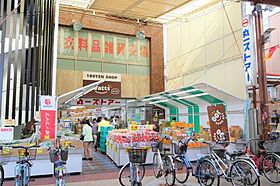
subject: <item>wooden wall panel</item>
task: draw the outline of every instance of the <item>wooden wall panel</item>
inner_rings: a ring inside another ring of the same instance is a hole
[[[122,98],[135,98],[142,97],[148,95],[149,95],[150,91],[149,80],[149,76],[133,75],[122,75],[122,87],[121,85],[122,93]]]
[[[56,89],[57,95],[60,95],[71,91],[81,87],[83,86],[83,75],[82,71],[65,70],[57,69],[57,85],[56,83],[57,91]]]

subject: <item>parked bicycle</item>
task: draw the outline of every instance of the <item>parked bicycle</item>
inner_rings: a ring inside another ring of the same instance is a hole
[[[238,141],[235,145],[241,146],[241,150],[243,146],[243,155],[247,155],[245,156],[250,158],[248,159],[251,160],[259,170],[259,173],[264,174],[265,177],[272,183],[280,183],[280,156],[275,153],[271,152],[269,152],[264,148],[263,143],[265,142],[263,142],[258,139],[250,139],[246,141],[244,140],[238,145]],[[260,150],[260,156],[258,157],[253,153],[252,153],[248,147],[248,146],[251,141],[258,141],[258,145]],[[277,147],[275,148],[279,148],[279,146]]]
[[[197,177],[200,185],[209,186],[213,185],[218,186],[220,183],[220,177],[223,176],[227,181],[232,183],[233,186],[238,185],[255,185],[260,186],[259,174],[257,170],[253,164],[249,161],[245,159],[239,159],[233,158],[240,155],[240,153],[227,153],[227,156],[225,156],[226,149],[218,147],[221,144],[208,143],[210,148],[210,155],[205,157],[199,164],[197,168]]]
[[[41,146],[34,145],[32,146],[27,146],[29,147],[23,146],[11,146],[13,147],[11,148],[18,149],[19,160],[20,161],[16,162],[15,171],[15,186],[28,186],[30,181],[30,177],[32,164],[31,160],[35,160],[36,158],[37,148]]]
[[[5,150],[3,146],[0,146],[0,186],[2,186],[4,181],[5,176],[4,171],[3,165],[6,165],[8,163],[9,159],[9,158],[11,154],[10,152]]]
[[[158,178],[162,176],[166,177],[165,178],[166,184],[170,186],[174,185],[175,181],[175,170],[173,160],[171,155],[167,155],[167,153],[166,152],[172,150],[169,148],[163,148],[163,140],[167,140],[171,142],[172,145],[172,139],[166,136],[165,137],[161,139],[161,141],[153,143],[152,144],[152,151],[154,152],[153,161],[153,169],[155,177]],[[163,154],[160,152],[163,151]]]
[[[176,179],[178,182],[184,184],[188,179],[191,172],[193,176],[197,177],[197,170],[190,161],[190,160],[187,154],[188,145],[190,141],[196,141],[198,140],[191,138],[187,138],[189,139],[184,139],[179,141],[178,144],[175,144],[175,152],[176,156],[173,159],[175,166]],[[203,157],[201,158],[199,158],[196,162],[196,167],[198,167]]]
[[[118,180],[119,178],[119,183],[123,186],[142,186],[142,180],[145,174],[145,168],[143,164],[146,162],[146,159],[148,147],[137,147],[133,146],[131,147],[127,147],[126,149],[128,153],[129,157],[129,162],[122,167],[119,173]]]
[[[54,146],[49,152],[50,160],[54,165],[54,173],[56,182],[56,186],[64,186],[66,185],[65,180],[66,172],[66,162],[68,158],[68,149],[71,145],[67,143],[68,144],[62,145],[60,142],[60,138],[57,138]]]

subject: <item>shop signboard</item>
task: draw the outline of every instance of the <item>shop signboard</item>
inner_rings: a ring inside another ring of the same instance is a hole
[[[243,28],[242,32],[243,48],[243,57],[245,74],[246,84],[247,87],[251,86],[256,85],[257,81],[256,66],[255,45],[255,40],[252,15],[248,15],[244,17],[242,23]]]
[[[72,28],[66,27],[60,27],[59,38],[59,57],[68,57],[66,56],[81,58],[91,60],[95,60],[101,61],[122,63],[133,62],[138,62],[144,64],[148,64],[150,57],[149,50],[149,39],[138,40],[135,36],[130,36],[119,34],[114,34],[103,32],[99,32],[87,30],[83,30],[77,33],[74,32]]]
[[[95,87],[91,92],[88,93],[83,97],[88,98],[121,98],[121,75],[119,74],[106,73],[88,72],[83,72],[83,86],[85,86],[98,81],[103,80],[104,82]]]
[[[50,139],[55,138],[55,126],[56,108],[56,98],[52,96],[40,96],[40,117],[41,121],[40,126],[41,124],[40,137],[42,139]]]
[[[12,127],[0,127],[0,140],[13,140],[14,138],[14,128]]]
[[[71,104],[72,105],[87,106],[100,107],[98,106],[107,107],[118,106],[124,104],[124,100],[118,99],[106,99],[90,98],[80,98],[80,99],[72,101]]]
[[[115,82],[121,82],[121,74],[105,73],[94,72],[90,72],[84,71],[83,74],[83,80],[98,81],[102,80],[106,81]]]
[[[218,142],[221,141],[228,141],[229,139],[228,127],[227,118],[224,105],[217,105],[215,106],[209,106],[207,107],[209,120],[210,124],[210,128],[212,139],[212,141]]]

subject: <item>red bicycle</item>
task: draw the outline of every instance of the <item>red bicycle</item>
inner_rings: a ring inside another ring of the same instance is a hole
[[[249,140],[242,143],[236,143],[238,144],[242,144],[244,149],[243,148],[243,153],[246,157],[250,157],[248,159],[254,164],[258,170],[260,174],[264,174],[264,175],[270,182],[275,183],[280,183],[280,156],[275,153],[266,151],[267,150],[263,147],[263,143],[265,142],[258,140],[260,139],[249,139]],[[260,150],[260,155],[259,157],[252,153],[249,148],[248,145],[250,142],[251,141],[258,141],[258,145]]]

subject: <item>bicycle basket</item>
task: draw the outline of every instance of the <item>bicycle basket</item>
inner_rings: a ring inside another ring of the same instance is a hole
[[[157,152],[158,148],[160,152],[161,150],[162,152],[163,144],[162,142],[161,142],[156,142],[151,144],[152,150],[152,152]]]
[[[18,151],[19,161],[26,160],[34,160],[36,159],[37,149],[29,149],[27,150],[27,154],[25,154],[25,150],[23,149],[19,149]]]
[[[52,149],[49,151],[49,156],[51,164],[52,163],[58,162],[57,161],[61,160],[62,161],[67,161],[68,159],[68,150],[61,150],[60,153],[60,160],[59,158],[57,151],[58,150]]]
[[[0,165],[5,165],[9,162],[10,154],[10,153],[2,151],[0,151]]]
[[[130,163],[144,163],[146,162],[147,150],[148,149],[140,148],[135,148],[137,149],[130,148],[132,149],[128,149],[128,151],[129,159]]]
[[[180,146],[176,144],[175,145],[175,154],[176,154],[180,155],[185,153],[186,152],[186,148],[183,147],[185,146]]]
[[[272,140],[264,142],[263,147],[264,145],[265,150],[268,152],[273,152],[277,153],[275,152],[280,152],[280,148],[279,150],[280,144],[280,140]]]
[[[62,150],[61,153],[61,160],[63,161],[67,161],[68,159],[68,150]]]

